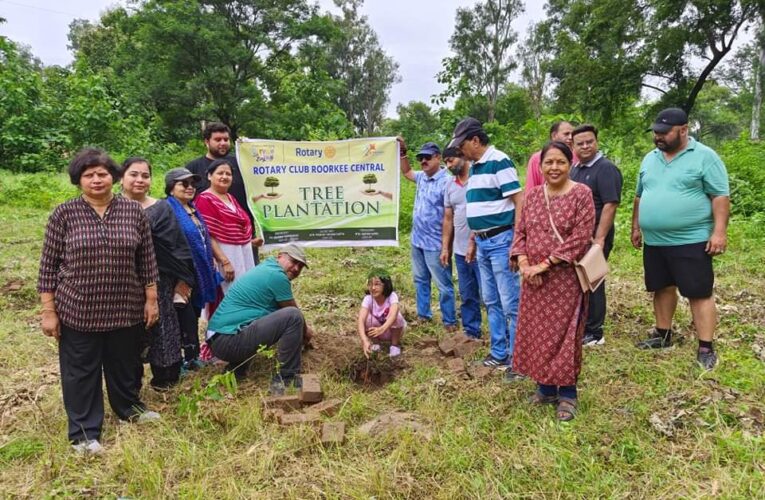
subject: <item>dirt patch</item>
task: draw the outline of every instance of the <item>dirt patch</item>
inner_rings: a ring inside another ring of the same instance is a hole
[[[382,387],[394,380],[397,371],[401,370],[403,366],[387,358],[379,359],[369,359],[363,358],[355,361],[348,367],[347,374],[350,380],[365,388],[374,389]]]
[[[363,435],[375,436],[386,435],[391,435],[395,436],[399,435],[402,430],[408,430],[414,434],[421,436],[428,440],[432,438],[433,433],[430,426],[420,421],[420,419],[415,413],[393,412],[381,415],[372,420],[365,423],[358,428],[358,432]]]

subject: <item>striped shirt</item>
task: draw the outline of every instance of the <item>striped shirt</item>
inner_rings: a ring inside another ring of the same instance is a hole
[[[478,162],[473,163],[470,169],[467,191],[467,218],[470,229],[474,231],[485,231],[492,228],[514,224],[515,212],[515,206],[510,196],[521,191],[521,187],[515,166],[506,154],[490,146]]]
[[[231,194],[227,193],[228,204],[225,203],[213,193],[205,191],[197,196],[194,204],[202,216],[211,236],[221,243],[236,245],[243,245],[250,244],[252,237],[252,225],[248,215]]]
[[[79,332],[105,332],[135,325],[144,322],[145,285],[158,281],[158,273],[149,223],[140,205],[117,194],[101,219],[92,207],[81,196],[56,206],[47,224],[39,271],[38,293],[54,293],[56,309],[61,323]]]

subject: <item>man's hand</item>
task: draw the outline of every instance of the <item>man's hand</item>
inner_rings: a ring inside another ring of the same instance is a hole
[[[475,241],[471,239],[468,244],[468,248],[466,253],[465,258],[466,263],[471,263],[475,260],[476,250],[476,246]]]
[[[631,241],[634,248],[639,249],[642,247],[642,235],[640,230],[639,227],[634,227],[632,230],[631,237]]]
[[[705,249],[708,254],[713,256],[722,254],[725,252],[727,245],[727,237],[725,233],[719,234],[714,232],[706,244],[706,249]]]
[[[187,303],[190,299],[192,292],[191,288],[188,284],[183,281],[178,281],[174,289],[174,293],[179,295],[185,299]]]
[[[407,146],[405,141],[403,137],[401,136],[397,136],[396,139],[397,140],[399,144],[400,154],[401,156],[405,156],[407,152]]]
[[[264,243],[264,242],[263,238],[258,237],[251,239],[251,245],[254,247],[261,247]]]
[[[442,267],[447,267],[450,262],[450,257],[451,257],[449,252],[448,249],[442,249],[439,259]]]
[[[305,347],[307,347],[312,346],[311,341],[314,337],[315,333],[313,329],[309,326],[307,324],[305,327],[303,338],[303,343]]]

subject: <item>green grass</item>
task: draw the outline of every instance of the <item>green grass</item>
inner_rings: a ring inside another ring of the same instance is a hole
[[[730,228],[730,251],[716,261],[718,306],[722,311],[718,337],[720,365],[705,375],[694,364],[695,347],[687,304],[681,301],[676,324],[687,338],[684,344],[662,352],[640,352],[632,346],[653,324],[649,296],[642,289],[641,254],[628,246],[629,213],[619,213],[617,247],[612,257],[606,346],[585,351],[578,419],[569,424],[556,423],[552,409],[531,407],[525,401],[534,388],[529,380],[509,387],[497,378],[484,382],[454,378],[435,359],[408,357],[409,367],[392,383],[376,391],[362,390],[347,379],[344,369],[361,356],[353,328],[368,269],[379,264],[390,268],[408,319],[414,316],[414,295],[409,263],[408,236],[403,234],[401,248],[308,250],[312,266],[295,283],[297,300],[318,331],[317,348],[306,357],[307,368],[321,372],[326,396],[344,399],[342,410],[332,419],[346,422],[349,436],[344,446],[324,449],[313,427],[284,428],[263,421],[260,400],[265,395],[271,362],[259,360],[253,377],[240,385],[233,397],[200,400],[196,414],[181,414],[180,395],[195,398],[218,370],[209,367],[166,395],[143,389],[143,400],[163,414],[163,422],[152,426],[121,425],[107,409],[103,440],[108,452],[101,458],[80,458],[69,452],[59,384],[56,343],[40,334],[35,288],[37,265],[48,208],[28,208],[0,204],[0,287],[20,280],[22,289],[0,294],[0,474],[0,497],[265,498],[409,498],[602,497],[618,498],[691,497],[762,498],[765,487],[765,363],[756,357],[752,345],[764,342],[764,232],[761,220],[734,220]],[[357,433],[358,426],[382,413],[395,410],[412,412],[433,431],[430,440],[405,431],[393,435],[373,437]],[[437,325],[410,328],[404,340],[411,355],[415,339],[441,333]]]

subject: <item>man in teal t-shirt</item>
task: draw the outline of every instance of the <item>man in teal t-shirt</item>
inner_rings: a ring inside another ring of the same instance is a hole
[[[208,345],[217,358],[227,361],[238,377],[244,376],[251,359],[261,348],[277,344],[277,356],[280,366],[280,373],[272,380],[271,393],[284,393],[285,384],[293,383],[301,369],[301,351],[303,343],[312,339],[313,331],[306,324],[302,313],[297,306],[292,292],[291,281],[298,277],[304,267],[308,268],[306,256],[302,248],[295,244],[288,244],[281,248],[276,258],[270,257],[237,279],[230,288],[209,322],[207,336]]]
[[[713,150],[688,136],[688,116],[680,108],[669,108],[660,112],[652,127],[656,149],[647,154],[641,165],[637,185],[632,224],[632,244],[639,249],[642,244],[646,289],[654,294],[655,330],[649,338],[636,344],[640,349],[663,348],[671,346],[672,320],[677,304],[677,292],[688,298],[699,341],[697,360],[704,369],[711,370],[718,360],[712,345],[717,318],[713,290],[714,276],[711,257],[724,253],[727,245],[727,227],[730,209],[728,176],[724,164]]]

